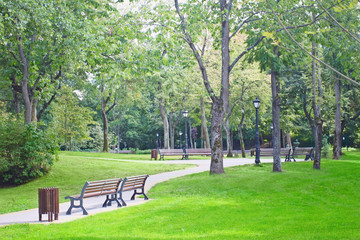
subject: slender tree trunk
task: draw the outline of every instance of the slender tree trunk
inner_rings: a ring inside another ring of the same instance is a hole
[[[273,171],[276,172],[282,172],[281,163],[280,150],[281,146],[281,142],[280,117],[280,104],[281,100],[280,93],[280,83],[278,78],[279,76],[278,70],[274,67],[275,63],[273,63],[271,67],[271,77],[272,99],[272,116],[273,130],[272,134],[273,150]],[[278,55],[278,46],[274,47],[274,52],[277,57]]]
[[[159,105],[160,111],[161,116],[163,121],[164,137],[164,149],[169,149],[169,124],[168,119],[165,108],[160,101]]]
[[[246,156],[244,142],[242,130],[243,123],[244,121],[245,114],[243,111],[241,119],[239,126],[239,134],[240,144],[242,156],[244,159]]]
[[[292,147],[291,137],[289,132],[286,132],[286,143],[288,144],[285,144],[289,146],[289,148],[293,148]]]
[[[318,77],[318,81],[316,81],[316,63],[314,59],[313,58],[312,65],[312,106],[314,114],[314,133],[315,147],[315,151],[313,167],[315,169],[320,169],[321,158],[322,138],[322,126],[323,122],[321,116],[321,108],[322,94],[321,79],[321,75],[319,72]],[[312,44],[312,53],[314,56],[317,54],[315,41],[313,41]]]
[[[22,71],[23,77],[21,87],[22,95],[24,102],[25,113],[24,111],[25,118],[25,123],[29,124],[31,121],[32,102],[29,90],[28,82],[29,74],[29,63],[25,55],[24,50],[22,44],[22,40],[20,36],[19,39],[20,43],[18,45],[20,57],[23,67],[22,66]]]
[[[341,97],[341,92],[340,81],[336,76],[335,79],[335,92],[336,102],[335,121],[334,137],[333,148],[333,159],[340,159],[342,143],[342,139],[341,122],[341,101],[340,103]]]
[[[192,129],[191,120],[189,119],[188,118],[189,127],[188,131],[189,129],[189,135],[188,133],[190,144],[190,146],[193,150],[194,146],[192,136]]]
[[[103,152],[107,152],[109,151],[108,144],[108,120],[106,112],[106,105],[104,97],[102,97],[102,105],[101,109],[103,124],[103,141],[104,139],[103,148]]]
[[[205,112],[204,101],[202,97],[201,96],[200,102],[201,100],[201,127],[202,143],[204,143],[204,148],[210,148],[210,142],[208,130],[207,125],[206,117]]]
[[[225,173],[223,167],[223,155],[222,132],[222,124],[224,116],[223,105],[222,101],[221,99],[217,99],[217,101],[213,102],[211,110],[212,117],[211,122],[211,148],[212,150],[211,157],[210,174],[218,174]]]
[[[120,138],[121,140],[120,132],[121,124],[120,126],[121,117],[122,115],[120,110],[119,113],[118,119],[119,123],[117,127],[117,148],[119,153],[120,147]]]
[[[232,152],[233,148],[231,138],[231,134],[230,127],[229,118],[226,118],[224,124],[224,128],[226,133],[227,153],[227,157],[233,157],[233,153]]]
[[[17,86],[16,79],[15,75],[12,75],[10,78],[10,79],[12,82],[13,89],[12,87],[13,96],[14,112],[17,114],[19,114],[21,110],[20,106],[20,102],[19,95],[17,89],[15,89]]]
[[[32,102],[32,106],[31,115],[32,122],[36,122],[38,121],[37,116],[37,111],[38,99],[36,98],[34,98]]]
[[[169,121],[170,137],[170,147],[171,149],[175,149],[175,127],[173,123],[174,121],[173,117],[173,113],[171,112],[169,115]]]

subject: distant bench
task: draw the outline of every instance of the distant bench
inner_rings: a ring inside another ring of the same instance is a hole
[[[195,149],[189,148],[191,149],[186,149],[186,153],[183,149],[159,149],[160,160],[164,160],[164,156],[182,156],[182,159],[186,159],[187,156],[204,155],[208,156],[211,155],[211,149],[207,149],[201,148]]]
[[[145,182],[149,175],[142,175],[138,176],[128,177],[123,180],[120,178],[111,179],[96,181],[90,181],[86,182],[84,186],[80,195],[70,196],[66,196],[65,199],[70,199],[71,201],[70,206],[66,213],[67,215],[71,215],[72,208],[81,208],[83,211],[83,215],[88,215],[88,213],[85,209],[83,203],[83,199],[86,198],[95,197],[99,196],[106,195],[106,199],[102,206],[104,207],[111,206],[111,202],[114,201],[118,203],[118,207],[127,206],[127,205],[123,199],[123,192],[128,191],[134,190],[134,194],[132,195],[131,200],[135,200],[135,195],[143,194],[145,200],[149,200],[144,191]],[[75,201],[79,201],[79,205],[75,205]],[[137,192],[137,190],[141,190],[141,192]],[[117,194],[120,194],[118,199]],[[120,204],[119,199],[121,202]]]
[[[309,160],[313,160],[314,158],[314,148],[312,147],[295,147],[293,150],[291,157],[289,160],[290,162],[292,158],[295,162],[296,160],[294,156],[300,156],[305,155],[305,161]]]
[[[131,152],[131,150],[117,150],[119,151],[115,151],[115,153],[117,153],[130,154]]]
[[[190,155],[203,155],[207,156],[211,155],[211,149],[201,148],[197,149],[186,149],[186,155],[192,156]]]
[[[186,156],[183,150],[184,149],[159,149],[158,154],[159,152],[160,158],[159,160],[164,160],[164,156],[182,156],[182,159],[185,159],[185,155]]]
[[[281,156],[285,157],[285,161],[289,161],[290,157],[291,149],[289,148],[280,148],[280,156]],[[260,156],[273,156],[273,148],[260,148]],[[256,149],[251,149],[251,156],[255,156],[256,154]]]

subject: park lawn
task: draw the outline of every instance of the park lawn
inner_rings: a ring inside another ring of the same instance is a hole
[[[7,226],[0,228],[0,239],[7,239],[360,239],[360,152],[346,152],[342,160],[323,160],[321,171],[312,169],[312,162],[283,163],[283,173],[272,173],[272,164],[264,164],[260,167],[249,165],[225,169],[227,174],[211,176],[207,173],[196,174],[175,179],[159,184],[151,190],[149,195],[153,200],[142,205],[122,208],[111,212],[103,213],[63,224],[35,225],[26,224]]]
[[[75,152],[63,151],[65,152],[60,152],[65,156],[74,156],[91,157],[106,158],[113,159],[134,160],[151,160],[151,154],[124,154],[108,153],[94,152],[96,153],[88,152]],[[190,156],[189,159],[191,160],[210,159],[210,157],[208,156]],[[165,160],[181,160],[181,156],[165,156]],[[158,156],[158,161],[160,157],[161,156]]]
[[[64,199],[65,196],[79,194],[83,186],[86,181],[106,179],[120,177],[124,178],[130,176],[148,174],[154,174],[162,172],[180,170],[194,165],[189,165],[161,164],[122,161],[118,160],[90,158],[81,156],[75,157],[71,154],[60,152],[59,157],[59,161],[55,162],[51,170],[47,175],[23,185],[15,187],[10,187],[0,188],[0,214],[29,209],[38,207],[38,188],[45,187],[58,187],[60,195],[60,202],[69,201]],[[96,155],[102,157],[101,152]]]

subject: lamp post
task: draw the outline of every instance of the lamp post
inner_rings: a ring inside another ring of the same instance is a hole
[[[182,134],[183,134],[180,130],[179,133],[180,139],[179,148],[182,149]]]
[[[260,106],[260,101],[256,96],[256,98],[253,102],[254,106],[256,110],[256,149],[255,164],[258,165],[260,164],[260,146],[259,135],[258,118],[258,110]]]
[[[184,111],[183,114],[183,115],[185,119],[185,154],[186,152],[188,147],[187,136],[187,123],[188,111]],[[185,155],[185,159],[188,160],[188,155]]]
[[[157,139],[157,151],[159,148],[159,135],[160,134],[156,133]]]

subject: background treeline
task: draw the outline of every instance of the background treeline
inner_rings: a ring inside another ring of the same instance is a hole
[[[109,151],[113,149],[151,149],[157,146],[156,133],[160,135],[160,148],[178,148],[184,145],[184,134],[180,136],[179,131],[184,132],[183,110],[189,110],[189,147],[211,147],[211,126],[213,97],[223,92],[222,72],[223,62],[221,31],[221,14],[228,14],[231,35],[229,39],[229,57],[233,62],[229,78],[228,99],[221,131],[224,149],[230,157],[233,149],[249,149],[255,145],[255,110],[252,102],[257,96],[261,100],[260,113],[260,138],[262,146],[272,147],[272,76],[276,76],[277,94],[281,108],[280,126],[281,144],[290,147],[296,138],[302,146],[315,146],[314,130],[321,126],[322,146],[332,145],[335,159],[342,146],[360,147],[360,111],[359,86],[347,80],[312,59],[296,46],[277,19],[279,15],[286,28],[309,52],[350,78],[359,82],[359,5],[357,1],[284,1],[277,3],[270,1],[251,2],[231,1],[225,4],[231,13],[222,9],[213,1],[189,1],[181,3],[177,12],[176,1],[76,1],[34,0],[10,1],[0,1],[0,103],[2,132],[0,162],[17,162],[10,166],[18,166],[29,179],[44,173],[50,168],[53,158],[45,156],[53,153],[55,148],[73,151]],[[4,180],[10,170],[8,179],[15,174],[11,167],[1,167],[2,182],[22,182],[26,180]],[[26,165],[33,149],[24,147],[30,140],[38,153],[30,167]],[[188,22],[185,36],[179,16],[184,13]],[[29,132],[40,135],[36,137],[23,138]],[[28,173],[24,169],[33,169],[36,173]],[[213,94],[203,85],[212,87]],[[190,39],[193,43],[194,49],[189,48]],[[204,67],[199,68],[199,57]],[[208,73],[205,81],[203,69]]]

